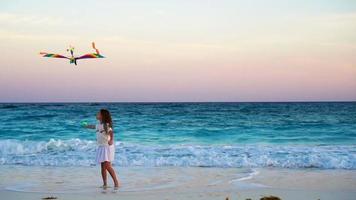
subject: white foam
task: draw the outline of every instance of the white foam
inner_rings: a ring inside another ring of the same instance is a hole
[[[249,180],[253,178],[259,174],[259,173],[260,172],[255,169],[254,169],[250,172],[252,173],[247,174],[249,175],[245,177],[242,177],[236,180],[237,181],[242,181]],[[233,183],[235,180],[232,180]]]
[[[327,146],[297,145],[243,145],[217,146],[187,145],[157,145],[153,146],[116,142],[116,159],[114,164],[122,166],[184,166],[207,167],[246,167],[250,168],[269,167],[294,168],[346,169],[356,169],[356,145],[331,145]],[[48,142],[38,141],[0,140],[0,165],[9,165],[13,164],[37,166],[89,166],[94,164],[96,145],[95,141],[75,139],[67,140],[59,140],[51,139]]]

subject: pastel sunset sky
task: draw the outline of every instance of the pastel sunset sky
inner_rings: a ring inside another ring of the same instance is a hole
[[[136,102],[159,101],[331,101],[356,100],[356,0],[213,0],[147,0],[121,1],[115,0],[87,1],[0,0],[0,102],[35,102],[110,101]],[[67,59],[41,58],[38,52],[43,51],[68,55],[66,50],[69,45],[75,46],[75,55],[93,52],[91,45],[92,40],[106,59],[78,60],[78,66],[70,65]]]

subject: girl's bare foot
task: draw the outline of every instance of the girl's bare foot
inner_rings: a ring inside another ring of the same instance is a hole
[[[105,189],[109,188],[110,187],[106,185],[102,185],[102,186],[99,187]]]
[[[121,183],[116,183],[114,187],[115,190],[118,190],[121,185],[119,184]]]

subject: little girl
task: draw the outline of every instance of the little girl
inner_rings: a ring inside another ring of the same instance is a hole
[[[96,133],[97,141],[98,146],[96,156],[96,162],[101,164],[101,173],[103,181],[103,188],[106,189],[107,187],[107,170],[114,181],[114,186],[117,190],[120,185],[116,175],[115,171],[110,163],[114,160],[115,151],[114,140],[113,125],[111,116],[109,111],[105,109],[101,109],[97,114],[96,117],[99,122],[95,125],[83,125],[87,128],[92,129],[96,129]]]

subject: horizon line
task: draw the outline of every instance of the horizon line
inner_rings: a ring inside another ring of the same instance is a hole
[[[57,103],[68,104],[75,103],[79,104],[86,103],[117,103],[128,104],[133,103],[131,104],[138,103],[146,104],[173,103],[180,103],[185,104],[192,103],[356,103],[356,100],[313,100],[309,101],[302,100],[298,101],[32,101],[34,102],[29,101],[7,102],[1,102],[0,100],[0,104],[53,104]]]

